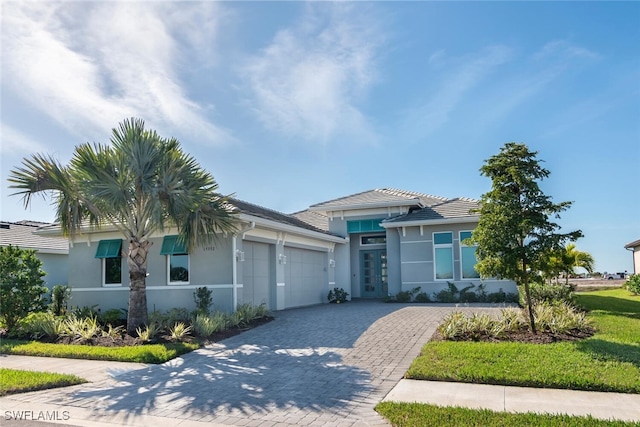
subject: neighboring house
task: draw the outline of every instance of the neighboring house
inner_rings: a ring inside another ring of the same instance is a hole
[[[47,273],[43,278],[46,286],[50,289],[57,284],[66,285],[68,280],[68,274],[67,270],[68,264],[69,243],[67,239],[63,237],[56,237],[34,234],[35,231],[44,226],[51,225],[46,223],[22,220],[18,222],[0,222],[0,246],[6,247],[10,245],[19,247],[22,249],[31,249],[36,251],[36,257],[42,261],[42,269]]]
[[[235,235],[222,236],[214,246],[194,249],[190,254],[176,240],[176,229],[152,237],[153,244],[148,259],[147,295],[149,310],[177,307],[194,308],[193,292],[204,285],[212,290],[215,308],[229,311],[241,303],[264,304],[272,311],[327,302],[327,292],[335,287],[344,288],[353,298],[381,298],[418,287],[430,294],[447,287],[447,282],[453,282],[459,287],[482,283],[475,271],[475,248],[460,244],[477,225],[478,216],[469,212],[478,206],[476,201],[462,198],[449,199],[393,189],[377,189],[313,205],[306,210],[289,215],[238,200],[231,201],[238,210],[241,226]],[[126,260],[119,255],[125,243],[116,229],[104,228],[100,230],[86,230],[71,240],[69,276],[74,305],[100,305],[102,309],[127,307],[129,292]],[[515,283],[508,281],[484,280],[487,292],[494,292],[501,288],[506,292],[516,292]],[[60,235],[59,227],[40,228],[41,235]]]
[[[634,274],[640,274],[640,239],[635,241],[634,241],[625,245],[625,249],[629,250],[633,252],[633,258]]]

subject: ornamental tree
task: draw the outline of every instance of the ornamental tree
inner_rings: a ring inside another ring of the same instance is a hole
[[[530,294],[530,283],[534,280],[539,280],[539,273],[543,268],[549,253],[561,249],[567,241],[576,241],[583,233],[579,230],[560,234],[560,226],[552,220],[559,219],[559,214],[569,208],[573,202],[553,203],[551,197],[544,194],[538,183],[548,177],[551,173],[540,165],[542,161],[536,158],[537,152],[533,152],[524,144],[509,142],[501,148],[499,154],[493,156],[487,160],[480,170],[482,175],[492,179],[492,189],[481,196],[479,212],[479,223],[472,235],[471,241],[476,244],[477,270],[483,277],[498,277],[513,280],[525,291],[525,298],[529,314],[531,332],[537,333]]]
[[[6,247],[0,247],[0,318],[8,331],[12,331],[20,319],[27,316],[30,312],[46,310],[47,302],[43,296],[47,294],[48,289],[43,285],[44,281],[42,277],[46,274],[42,269],[42,263],[35,255],[35,251],[22,249],[18,247],[10,245]]]

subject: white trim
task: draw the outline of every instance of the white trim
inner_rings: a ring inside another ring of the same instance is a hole
[[[382,246],[386,246],[387,242],[386,234],[383,232],[381,233],[375,233],[371,234],[367,233],[359,235],[359,246],[361,247]],[[385,241],[384,243],[368,243],[366,244],[362,243],[362,239],[366,237],[382,237],[386,240]]]
[[[406,281],[408,282],[403,281],[402,284],[403,285],[408,285],[425,284],[431,284],[434,282],[426,282],[420,281],[412,282]]]
[[[417,241],[402,241],[399,243],[403,244],[407,244],[424,243],[430,243],[433,241],[431,240],[419,240]]]
[[[334,285],[337,283],[335,281],[331,281],[327,283],[330,285]]]
[[[245,214],[241,214],[240,218],[246,221],[254,222],[257,224],[276,230],[313,238],[320,241],[339,243],[347,243],[348,239],[332,235],[314,231],[266,219]]]
[[[433,272],[433,276],[434,282],[438,282],[455,281],[455,255],[453,250],[454,246],[453,242],[454,240],[454,231],[433,231],[432,234],[432,241],[434,242],[432,246],[432,257],[434,265]],[[437,249],[449,249],[451,254],[451,266],[452,278],[437,279],[437,270],[436,253]],[[435,234],[444,234],[447,233],[451,234],[452,243],[440,244],[435,244]]]
[[[166,260],[166,279],[167,285],[172,286],[178,286],[189,285],[191,277],[190,258],[190,254],[165,254]],[[188,261],[187,271],[189,279],[188,281],[184,281],[172,282],[170,280],[170,258],[172,255],[177,256],[187,256],[187,263]]]
[[[465,277],[463,271],[464,273],[463,266],[463,256],[462,252],[463,248],[476,248],[477,250],[477,245],[470,246],[468,245],[463,245],[462,242],[463,239],[460,238],[460,235],[465,232],[473,232],[473,230],[459,230],[458,233],[458,238],[459,246],[458,244],[459,260],[459,264],[460,276],[461,280],[471,280],[475,279],[480,280],[480,275],[477,277]],[[476,265],[477,263],[477,257],[476,259]]]
[[[425,220],[406,221],[392,222],[382,222],[380,225],[384,228],[401,228],[417,226],[424,225],[424,226],[439,225],[449,224],[468,223],[478,223],[480,216],[469,216],[467,217],[462,217],[441,219]]]
[[[218,284],[216,285],[185,285],[181,286],[171,285],[147,286],[145,290],[173,290],[177,288],[184,289],[196,289],[204,286],[210,289],[233,289],[233,284]],[[129,286],[113,286],[107,287],[85,288],[77,288],[72,286],[71,288],[72,292],[108,291],[112,291],[123,290],[129,291]],[[242,285],[237,285],[237,287],[242,287]]]
[[[430,260],[426,260],[422,261],[402,261],[401,264],[416,264],[427,263],[431,263],[434,261]]]
[[[280,287],[285,287],[285,283],[284,282],[280,282],[275,286]]]

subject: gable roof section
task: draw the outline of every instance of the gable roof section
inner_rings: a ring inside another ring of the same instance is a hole
[[[471,211],[480,207],[477,200],[466,198],[456,198],[447,200],[440,203],[417,210],[407,214],[383,221],[383,227],[398,227],[412,225],[419,225],[420,223],[447,222],[453,221],[468,222],[473,222],[478,220],[480,214],[471,212]]]
[[[640,247],[640,239],[639,239],[625,245],[624,248],[627,249],[634,249],[638,247]]]
[[[446,198],[420,193],[390,188],[375,189],[327,201],[310,206],[309,210],[322,212],[353,209],[395,206],[416,206],[423,207],[438,203],[447,200]]]
[[[33,233],[40,228],[51,225],[47,223],[23,220],[18,222],[0,222],[0,246],[9,246],[7,245],[17,246],[23,249],[34,249],[41,253],[64,254],[68,254],[69,250],[69,245],[66,237],[58,237],[44,236]]]
[[[329,221],[328,216],[320,212],[312,211],[307,209],[302,211],[296,212],[290,215],[294,217],[321,230],[327,231],[328,233],[329,227]]]

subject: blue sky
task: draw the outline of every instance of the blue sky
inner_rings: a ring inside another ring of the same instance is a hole
[[[1,219],[12,221],[23,219],[54,221],[53,209],[40,199],[26,212],[6,184],[7,173],[31,153],[43,151],[67,163],[75,145],[85,142],[108,142],[111,129],[126,117],[139,117],[163,136],[174,136],[216,177],[222,192],[283,212],[299,211],[314,203],[375,188],[391,187],[443,196],[478,198],[490,188],[490,180],[479,175],[479,167],[507,141],[525,142],[552,172],[542,187],[556,201],[575,201],[560,221],[565,230],[582,229],[586,236],[577,242],[578,249],[593,253],[598,271],[632,271],[632,256],[622,246],[640,237],[640,2],[127,2],[1,2]]]

